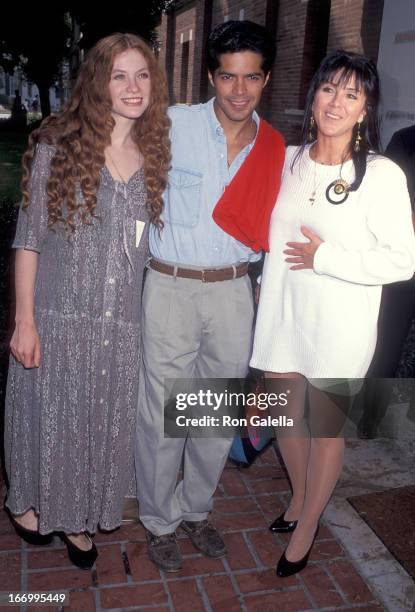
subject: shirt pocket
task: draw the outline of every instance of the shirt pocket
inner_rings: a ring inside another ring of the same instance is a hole
[[[168,185],[166,193],[167,201],[164,217],[166,221],[173,225],[178,225],[186,227],[195,227],[199,219],[202,194],[202,186],[203,174],[199,172],[177,167],[173,167],[169,173]]]

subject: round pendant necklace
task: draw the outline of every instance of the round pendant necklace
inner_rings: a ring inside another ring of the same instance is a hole
[[[326,190],[326,198],[331,204],[336,205],[344,203],[347,199],[349,195],[349,190],[350,186],[341,176],[329,184]]]
[[[343,203],[348,199],[350,186],[342,176],[342,170],[344,161],[342,160],[340,168],[340,176],[329,184],[325,191],[325,195],[328,202],[334,205],[338,205]],[[309,154],[311,159],[314,163],[314,187],[309,199],[312,206],[314,204],[316,197],[316,192],[322,181],[316,184],[316,171],[317,161]],[[327,164],[323,162],[318,162],[325,166],[333,166],[339,164]]]

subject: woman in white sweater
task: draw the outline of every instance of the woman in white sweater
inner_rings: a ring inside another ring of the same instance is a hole
[[[343,464],[344,442],[333,423],[320,424],[320,433],[311,435],[304,419],[307,379],[311,384],[308,392],[312,411],[320,411],[319,418],[339,420],[330,394],[319,392],[317,387],[330,388],[330,379],[358,379],[365,376],[376,346],[377,322],[382,285],[411,278],[415,268],[415,241],[411,218],[411,207],[404,174],[396,164],[378,154],[378,125],[379,79],[374,63],[362,56],[337,50],[324,59],[311,83],[305,111],[302,147],[288,147],[281,189],[271,218],[270,235],[270,251],[265,260],[251,366],[265,371],[270,391],[287,384],[280,379],[290,379],[291,393],[286,415],[294,417],[296,427],[294,435],[278,434],[279,447],[290,477],[293,494],[288,508],[269,528],[275,532],[293,532],[289,544],[277,566],[278,576],[292,575],[305,567],[322,513],[336,484]],[[333,414],[323,404],[334,406]]]

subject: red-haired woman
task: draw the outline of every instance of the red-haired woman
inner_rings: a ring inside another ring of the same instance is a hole
[[[81,67],[70,102],[59,115],[46,119],[31,137],[23,161],[23,198],[14,245],[16,251],[16,326],[11,342],[11,357],[6,401],[5,450],[9,485],[6,506],[17,533],[32,543],[46,543],[57,531],[66,543],[71,561],[84,569],[92,566],[98,553],[89,535],[99,527],[108,531],[121,524],[123,499],[134,479],[133,452],[140,345],[141,284],[147,255],[147,237],[149,222],[161,226],[160,215],[170,156],[169,152],[166,79],[149,47],[139,38],[130,34],[114,34],[99,41],[90,51]]]

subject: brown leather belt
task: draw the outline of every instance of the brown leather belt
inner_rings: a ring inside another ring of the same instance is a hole
[[[200,270],[177,267],[163,263],[153,259],[151,259],[149,263],[149,267],[154,270],[164,274],[185,278],[199,280],[206,283],[230,280],[244,276],[248,272],[249,264],[245,262],[236,266],[226,268],[214,269],[206,269]]]

